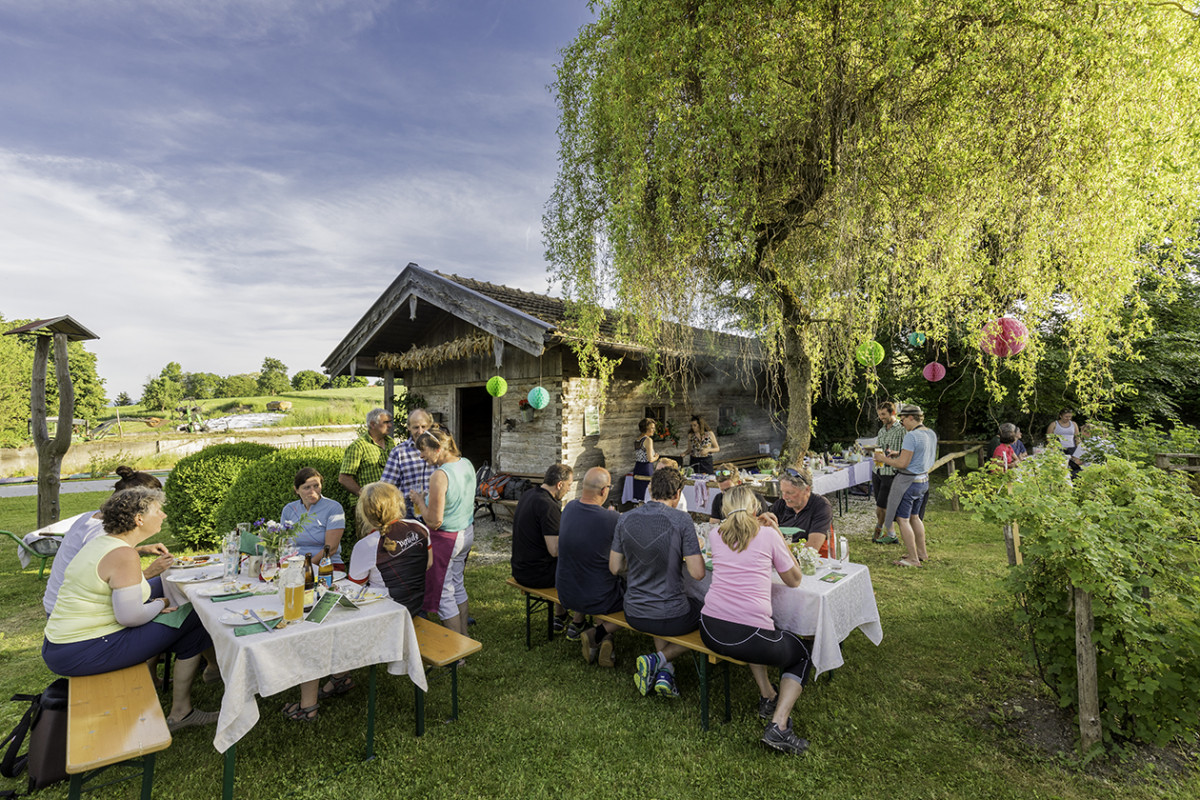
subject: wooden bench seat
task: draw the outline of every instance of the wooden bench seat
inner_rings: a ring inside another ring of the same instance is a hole
[[[526,644],[527,650],[531,648],[531,618],[534,613],[544,606],[547,611],[547,642],[553,639],[554,606],[559,603],[557,588],[552,587],[545,589],[538,589],[523,586],[510,576],[506,581],[507,584],[521,591],[525,599],[525,612]]]
[[[441,625],[417,616],[413,621],[418,641],[421,658],[426,665],[434,667],[450,667],[452,686],[452,719],[458,719],[457,664],[460,660],[480,651],[482,647],[482,643],[451,630]],[[416,685],[416,735],[421,736],[424,732],[424,704],[425,692]]]
[[[701,692],[701,721],[703,730],[709,730],[709,687],[710,665],[722,663],[725,700],[724,720],[727,724],[731,719],[729,664],[746,666],[746,662],[714,652],[706,646],[697,630],[681,636],[658,636],[659,639],[682,646],[692,652],[699,676]],[[592,615],[594,620],[608,622],[631,631],[643,634],[629,624],[623,611],[612,614],[604,614]]]
[[[124,669],[97,675],[70,678],[69,689],[66,771],[71,775],[69,797],[78,800],[84,783],[109,766],[140,758],[142,769],[142,800],[151,799],[155,754],[170,746],[172,739],[149,670],[144,662]]]
[[[490,513],[492,521],[497,520],[494,506],[498,505],[508,509],[511,516],[515,510],[519,500],[493,499],[477,495],[474,499],[473,517],[478,515],[481,509],[485,509]],[[522,479],[530,482],[535,486],[540,485],[545,475],[538,474],[505,472],[501,474],[509,475],[516,479]]]

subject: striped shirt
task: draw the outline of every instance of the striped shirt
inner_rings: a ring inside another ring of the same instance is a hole
[[[380,480],[388,455],[395,445],[393,437],[386,436],[382,447],[376,443],[365,433],[349,445],[346,450],[339,473],[352,475],[361,487]]]
[[[877,437],[877,448],[898,454],[902,448],[903,440],[906,432],[903,426],[899,421],[894,421],[891,427],[881,427]],[[896,475],[896,468],[888,466],[877,464],[875,468],[878,475]]]

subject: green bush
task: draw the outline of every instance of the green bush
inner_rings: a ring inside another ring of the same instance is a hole
[[[357,536],[355,532],[354,515],[356,499],[337,481],[345,449],[334,447],[309,447],[277,451],[259,460],[242,472],[215,514],[215,523],[218,530],[230,530],[239,522],[252,522],[259,518],[278,520],[284,506],[297,499],[294,489],[294,477],[301,468],[313,467],[322,474],[323,495],[340,503],[345,511],[347,522],[342,551],[347,562]]]
[[[1015,622],[1026,632],[1042,678],[1057,695],[1063,707],[1078,708],[1073,586],[1092,595],[1101,720],[1105,742],[1139,741],[1162,745],[1179,736],[1194,735],[1200,724],[1200,583],[1193,568],[1200,559],[1200,502],[1188,491],[1184,477],[1112,455],[1102,464],[1087,467],[1071,481],[1062,454],[1053,451],[1006,472],[983,471],[949,482],[976,519],[998,525],[1019,523],[1024,563],[1009,570],[1008,586],[1017,600]]]
[[[219,539],[214,521],[216,511],[241,472],[249,465],[275,451],[273,447],[262,443],[243,442],[209,446],[199,452],[181,459],[174,467],[164,487],[166,495],[166,511],[170,519],[171,528],[181,543],[194,548],[216,546]]]

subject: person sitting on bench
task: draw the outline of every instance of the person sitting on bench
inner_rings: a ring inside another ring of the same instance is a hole
[[[624,583],[609,570],[609,558],[614,532],[619,516],[615,510],[604,507],[613,485],[610,473],[602,467],[593,467],[583,476],[581,497],[568,503],[562,514],[559,538],[556,581],[560,602],[575,613],[567,629],[567,639],[583,641],[583,657],[588,663],[597,662],[604,667],[613,667],[614,633],[618,626],[607,622],[593,628],[586,627],[586,614],[613,614],[623,610]]]
[[[567,464],[553,464],[546,470],[542,485],[523,492],[514,511],[511,564],[512,577],[521,585],[531,588],[545,589],[555,587],[562,499],[571,488],[573,470]],[[555,605],[554,633],[562,632],[567,626],[567,611],[560,605]]]

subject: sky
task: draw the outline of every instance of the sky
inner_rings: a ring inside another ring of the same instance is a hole
[[[541,236],[541,217],[556,175],[557,113],[551,89],[559,53],[593,17],[584,0],[91,0],[0,0],[0,313],[6,321],[70,315],[101,338],[89,343],[111,402],[122,391],[137,400],[147,379],[175,360],[188,372],[257,373],[265,356],[281,359],[292,373],[320,365],[407,263],[539,292],[551,291]]]

